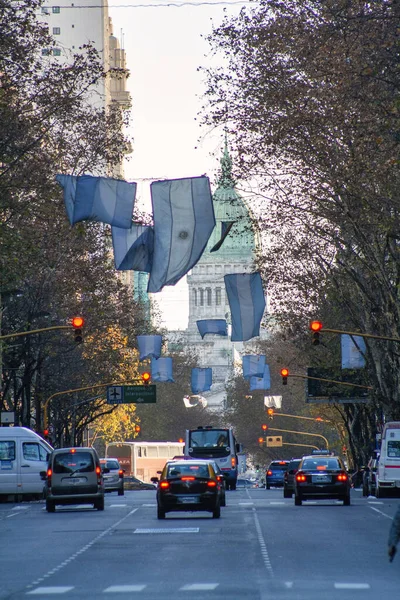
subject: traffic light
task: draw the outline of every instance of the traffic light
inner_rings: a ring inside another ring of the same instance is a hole
[[[263,431],[265,435],[268,429],[268,425],[266,424],[262,424],[262,426],[261,426],[263,430]]]
[[[268,408],[267,413],[270,420],[272,420],[274,415],[274,409],[272,408]]]
[[[312,344],[315,345],[319,345],[320,343],[320,330],[321,330],[323,326],[322,322],[318,321],[312,321],[310,325],[310,329],[311,329],[313,333],[312,336]]]
[[[282,368],[284,369],[281,369],[280,373],[282,377],[282,383],[283,385],[287,385],[287,378],[289,374],[289,370],[286,368]]]
[[[72,325],[74,329],[74,339],[76,343],[82,343],[83,339],[83,336],[82,329],[84,325],[84,319],[81,317],[73,317],[72,320]]]
[[[138,424],[136,424],[135,427],[135,432],[137,436],[139,436],[141,432],[141,426]]]
[[[264,437],[259,437],[258,440],[259,445],[262,446],[265,441]]]
[[[149,385],[151,377],[151,374],[149,372],[145,372],[141,374],[142,380],[144,385]]]

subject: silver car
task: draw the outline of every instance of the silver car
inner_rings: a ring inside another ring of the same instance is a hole
[[[124,471],[121,467],[117,459],[113,458],[101,458],[100,463],[103,475],[104,482],[105,492],[110,492],[117,491],[119,496],[124,495]]]

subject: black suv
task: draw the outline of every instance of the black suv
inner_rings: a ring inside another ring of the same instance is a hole
[[[294,491],[294,481],[295,475],[298,469],[301,459],[299,458],[292,458],[289,463],[287,469],[284,473],[283,494],[284,498],[292,498]]]

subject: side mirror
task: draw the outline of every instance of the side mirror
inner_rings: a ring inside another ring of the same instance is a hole
[[[158,472],[156,473],[161,475],[162,471],[156,471]]]
[[[153,483],[158,483],[159,479],[158,477],[153,477],[149,480]]]

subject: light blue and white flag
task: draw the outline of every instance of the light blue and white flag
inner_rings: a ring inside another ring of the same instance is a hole
[[[164,382],[174,382],[173,376],[172,363],[172,357],[162,357],[157,359],[152,358],[151,362],[152,378],[153,381]]]
[[[154,249],[153,266],[149,279],[148,292],[153,293],[158,292],[166,285],[175,285],[198,261],[203,253],[215,225],[215,218],[209,179],[205,176],[173,180],[158,181],[151,184],[151,193],[154,223]]]
[[[271,385],[270,374],[269,366],[265,365],[263,377],[256,377],[254,376],[250,377],[250,391],[257,390],[261,389],[262,390],[270,389]]]
[[[199,332],[202,338],[207,334],[215,334],[223,336],[227,336],[227,323],[225,319],[207,319],[205,320],[198,320],[196,321]]]
[[[242,361],[243,377],[246,379],[252,376],[259,377],[263,377],[265,368],[266,358],[264,355],[245,355],[242,357]]]
[[[259,272],[249,274],[245,273],[237,274],[229,274],[224,276],[226,290],[230,307],[232,322],[232,328],[231,341],[245,341],[259,335],[261,322],[266,304],[263,289],[261,276]]]
[[[129,229],[125,229],[117,227],[112,227],[112,238],[114,253],[115,268],[118,270],[131,270],[150,273],[152,267],[153,257],[154,233],[152,227],[133,223]]]
[[[361,336],[353,336],[346,334],[341,334],[341,341],[342,369],[357,369],[365,367],[365,360],[366,346],[364,338]]]
[[[152,357],[157,359],[161,356],[162,339],[162,335],[138,335],[137,339],[139,351],[139,361]]]
[[[127,229],[131,227],[137,184],[117,179],[87,175],[75,176],[58,174],[55,179],[64,188],[64,201],[68,217],[71,225],[84,220],[96,221]]]
[[[203,391],[209,391],[211,387],[212,383],[212,368],[193,368],[191,375],[191,385],[192,393],[197,394]]]

